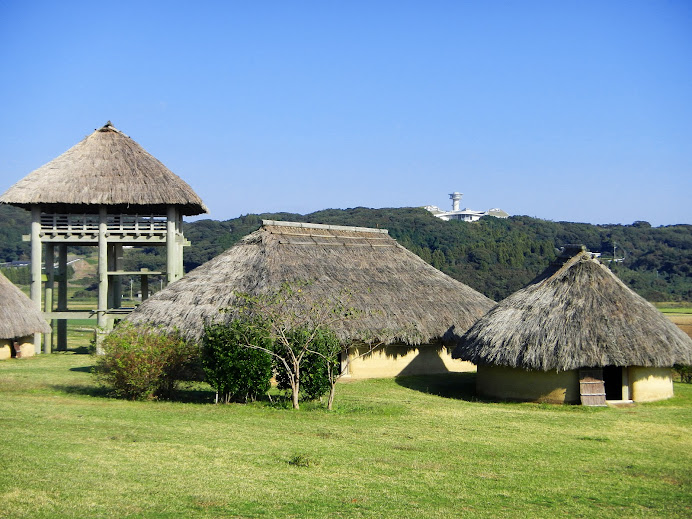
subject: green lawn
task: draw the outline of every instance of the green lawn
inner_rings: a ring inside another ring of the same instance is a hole
[[[474,374],[350,382],[339,385],[332,414],[316,404],[297,411],[265,404],[220,406],[194,402],[211,401],[213,394],[205,386],[183,393],[187,403],[122,401],[104,397],[89,373],[92,357],[69,353],[0,362],[0,423],[4,438],[0,452],[0,517],[330,517],[392,517],[401,518],[474,517],[564,518],[692,517],[692,385],[675,384],[676,397],[664,402],[617,408],[588,409],[577,406],[488,403],[473,399]]]

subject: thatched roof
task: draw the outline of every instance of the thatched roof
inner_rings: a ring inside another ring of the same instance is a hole
[[[0,272],[0,338],[5,339],[11,339],[28,336],[34,333],[49,333],[51,330],[49,325],[43,318],[41,312],[36,309],[33,303],[26,295],[2,274]]]
[[[166,206],[180,206],[183,214],[194,215],[208,212],[207,208],[191,187],[129,137],[112,126],[109,122],[55,159],[35,170],[8,189],[0,198],[0,202],[28,208],[33,205],[53,206],[57,210],[84,213],[94,213],[99,205],[115,206],[125,212],[166,213]]]
[[[169,330],[177,329],[196,340],[202,335],[205,320],[218,321],[231,318],[235,313],[220,313],[220,309],[231,308],[238,303],[234,293],[264,294],[274,292],[285,282],[306,281],[312,283],[303,288],[307,300],[318,301],[341,297],[346,290],[350,295],[349,305],[362,311],[360,319],[342,322],[335,330],[342,339],[358,340],[365,335],[388,343],[399,342],[410,344],[428,343],[438,339],[455,340],[494,304],[490,299],[432,267],[392,239],[386,230],[283,222],[264,221],[263,226],[220,255],[194,270],[145,301],[128,319],[135,323],[149,323],[163,326]]]
[[[692,340],[652,305],[631,290],[581,246],[577,251],[568,250],[540,276],[529,285],[506,298],[481,319],[463,336],[460,345],[453,351],[453,357],[470,361],[476,364],[497,365],[544,371],[553,370],[563,371],[585,367],[626,366],[670,367],[675,363],[692,364]]]

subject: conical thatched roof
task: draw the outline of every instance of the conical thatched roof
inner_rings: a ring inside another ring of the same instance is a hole
[[[30,299],[0,272],[0,339],[11,339],[28,336],[34,333],[49,333],[51,330],[49,325],[43,318],[41,312],[36,309]]]
[[[133,140],[112,126],[109,122],[55,159],[35,170],[8,189],[0,198],[0,203],[6,203],[27,208],[35,204],[57,206],[63,210],[86,213],[95,212],[98,205],[116,206],[129,212],[143,211],[149,213],[156,211],[165,214],[165,207],[171,205],[180,206],[184,215],[194,215],[208,212],[207,208],[189,185],[168,169]]]
[[[506,298],[475,324],[463,337],[453,356],[476,364],[497,365],[543,371],[554,370],[563,371],[585,367],[624,366],[669,367],[676,363],[692,364],[692,340],[657,309],[622,283],[608,268],[597,261],[582,247],[574,255],[568,251],[531,284]]]
[[[331,297],[341,297],[346,290],[350,295],[349,305],[362,311],[362,318],[340,324],[335,330],[342,339],[358,340],[366,336],[391,343],[400,341],[409,344],[427,343],[437,339],[456,339],[495,304],[490,299],[439,271],[396,243],[385,230],[265,221],[262,227],[220,255],[194,270],[145,301],[128,319],[133,322],[161,325],[170,330],[176,329],[197,340],[202,334],[205,320],[231,319],[233,313],[220,313],[220,309],[231,308],[237,301],[234,292],[260,294],[274,292],[285,282],[306,281],[312,283],[303,288],[308,300],[323,301]]]

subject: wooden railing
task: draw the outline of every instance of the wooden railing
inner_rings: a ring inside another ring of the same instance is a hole
[[[99,216],[92,214],[45,214],[41,215],[41,231],[46,233],[59,234],[97,233],[99,228]],[[121,214],[107,216],[107,230],[111,232],[132,234],[143,233],[160,233],[166,231],[167,219],[165,215],[138,215]]]

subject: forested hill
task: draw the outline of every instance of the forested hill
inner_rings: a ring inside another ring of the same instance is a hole
[[[692,225],[680,225],[652,228],[647,222],[636,222],[632,225],[598,225],[548,221],[522,216],[501,219],[486,217],[475,223],[443,221],[418,208],[376,209],[357,208],[344,210],[325,210],[306,215],[275,213],[244,216],[226,221],[202,220],[185,224],[185,234],[193,246],[185,248],[185,271],[190,270],[215,256],[260,226],[262,219],[307,222],[327,224],[386,228],[398,242],[444,272],[498,301],[527,284],[555,258],[556,249],[568,243],[585,244],[589,250],[602,253],[604,261],[633,289],[651,301],[692,300]],[[21,242],[21,234],[29,234],[29,217],[27,211],[0,204],[0,262],[28,258],[30,244]],[[141,265],[156,270],[163,267],[162,249],[150,248],[147,255],[135,251],[130,257],[128,269],[138,269]],[[613,258],[614,247],[616,263],[606,261]]]
[[[224,250],[241,238],[259,227],[263,219],[384,228],[401,244],[444,272],[498,301],[527,284],[554,259],[557,248],[569,243],[585,244],[592,252],[602,252],[604,261],[613,258],[614,246],[617,263],[609,263],[614,271],[637,292],[652,301],[692,300],[692,225],[680,225],[652,228],[647,222],[637,222],[632,225],[598,225],[548,221],[522,216],[501,219],[486,217],[473,223],[440,220],[421,208],[378,209],[356,208],[344,210],[325,210],[306,215],[283,213],[244,216],[226,221],[201,220],[186,225],[185,235],[194,244],[185,253],[186,270],[196,267]]]

